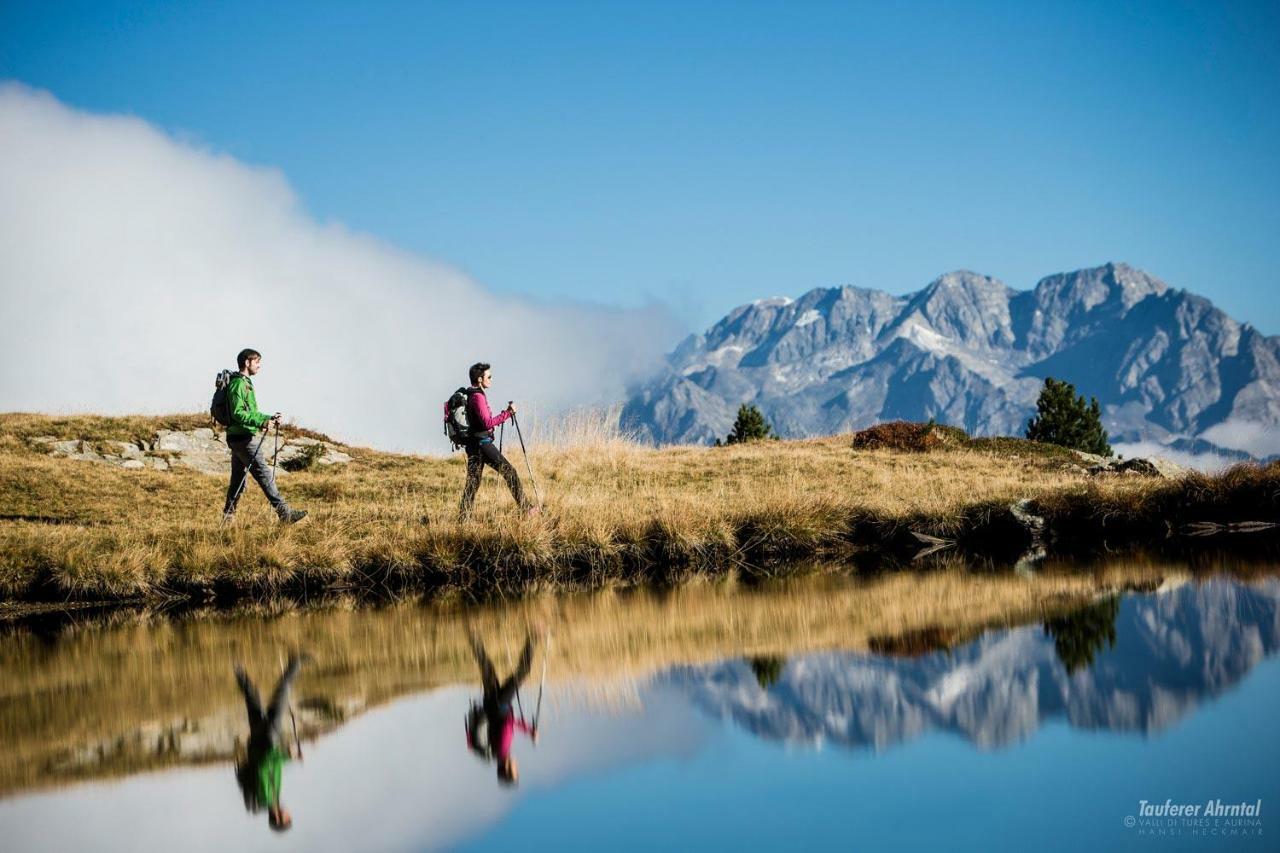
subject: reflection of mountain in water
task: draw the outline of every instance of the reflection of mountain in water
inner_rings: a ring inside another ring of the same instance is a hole
[[[751,732],[769,739],[883,748],[933,729],[955,732],[983,747],[1001,746],[1030,736],[1044,720],[1063,716],[1075,727],[1154,732],[1166,727],[1202,702],[1230,688],[1280,645],[1280,579],[1271,578],[1252,586],[1220,579],[1152,595],[1128,597],[1120,603],[1115,624],[1116,644],[1099,643],[1092,663],[1069,674],[1055,650],[1055,638],[1039,626],[992,632],[965,646],[912,659],[852,654],[811,655],[792,660],[767,691],[742,662],[678,669],[667,677],[709,713],[732,718]]]

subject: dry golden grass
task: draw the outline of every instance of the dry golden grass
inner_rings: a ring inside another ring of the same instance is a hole
[[[231,675],[233,663],[242,662],[260,682],[279,672],[286,651],[302,648],[314,656],[296,690],[301,707],[359,710],[426,687],[477,681],[466,637],[467,626],[477,629],[500,665],[516,653],[526,630],[543,625],[552,635],[548,682],[563,691],[585,682],[625,688],[666,667],[750,655],[787,655],[816,650],[864,650],[894,646],[894,638],[925,634],[962,641],[988,627],[1034,622],[1121,589],[1149,589],[1183,571],[1152,563],[1130,562],[1070,571],[1047,570],[1031,580],[1009,575],[975,575],[957,566],[928,573],[900,573],[863,581],[822,573],[752,587],[727,579],[692,583],[664,593],[641,590],[527,598],[506,608],[461,609],[404,602],[371,610],[340,601],[303,611],[259,605],[231,613],[206,610],[175,621],[147,611],[121,611],[68,623],[54,633],[10,628],[0,646],[0,794],[84,778],[119,774],[186,761],[227,759],[244,715]],[[194,751],[174,746],[188,736],[203,744]],[[307,737],[317,733],[313,714],[302,730]],[[341,710],[329,714],[333,725],[350,715]]]
[[[1158,505],[1163,520],[1170,505],[1188,495],[1208,506],[1221,497],[1218,479],[1192,478],[1191,487],[1137,477],[1096,480],[1065,468],[1059,451],[1014,440],[955,446],[924,453],[851,450],[848,436],[706,448],[645,448],[618,434],[607,417],[562,426],[558,442],[537,440],[531,456],[544,504],[541,518],[520,519],[498,477],[487,471],[471,522],[455,521],[464,472],[462,453],[443,458],[396,455],[355,448],[348,466],[281,476],[283,495],[313,516],[297,527],[280,527],[254,485],[249,485],[236,526],[219,525],[225,481],[192,471],[121,470],[105,464],[49,458],[30,439],[41,434],[102,440],[150,435],[156,428],[201,425],[200,416],[107,418],[0,415],[0,596],[54,599],[204,594],[226,596],[337,587],[456,587],[499,592],[543,586],[603,583],[704,572],[882,544],[906,526],[941,535],[964,534],[1016,499],[1030,498],[1052,511],[1089,518],[1116,517]],[[1280,489],[1280,465],[1239,474],[1235,486],[1275,506]],[[517,444],[508,430],[506,451],[527,479]]]

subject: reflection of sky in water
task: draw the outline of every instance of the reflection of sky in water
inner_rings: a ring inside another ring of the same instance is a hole
[[[283,801],[294,814],[294,830],[277,838],[263,816],[245,813],[230,765],[164,772],[0,801],[0,840],[6,850],[116,849],[120,850],[217,849],[395,850],[440,847],[628,848],[697,847],[752,849],[803,846],[1067,849],[1137,846],[1176,849],[1267,846],[1268,837],[1219,840],[1188,835],[1145,840],[1121,824],[1141,800],[1203,803],[1263,800],[1263,821],[1280,803],[1280,741],[1274,736],[1274,709],[1280,706],[1280,660],[1266,660],[1280,640],[1280,581],[1247,586],[1222,581],[1126,599],[1115,616],[1116,646],[1100,646],[1093,665],[1068,675],[1056,657],[1054,641],[1037,626],[992,633],[951,652],[906,659],[832,653],[794,659],[766,693],[742,662],[678,668],[640,689],[644,707],[603,714],[560,697],[549,703],[539,745],[516,739],[522,782],[516,791],[499,790],[494,772],[465,749],[462,719],[475,688],[456,687],[402,700],[367,714],[308,747],[306,763],[286,766]]]

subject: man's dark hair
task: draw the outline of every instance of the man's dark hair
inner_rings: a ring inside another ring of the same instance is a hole
[[[244,369],[248,361],[252,358],[261,358],[261,354],[257,351],[250,348],[246,348],[239,352],[237,356],[237,365],[240,370]]]
[[[472,365],[469,369],[469,380],[472,386],[476,386],[482,377],[484,372],[491,369],[491,364],[479,362]]]

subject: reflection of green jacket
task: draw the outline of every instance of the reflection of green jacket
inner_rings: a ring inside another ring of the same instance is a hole
[[[229,437],[240,437],[253,435],[269,422],[270,416],[258,410],[252,380],[244,374],[236,374],[232,378],[227,391],[230,414],[230,423],[226,431]]]
[[[282,767],[287,758],[284,752],[277,746],[272,746],[264,756],[257,769],[257,778],[258,788],[257,792],[258,802],[269,809],[278,806],[279,802],[282,777]]]

